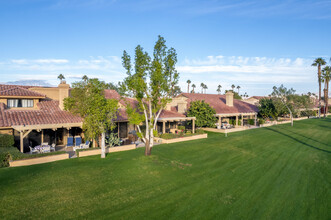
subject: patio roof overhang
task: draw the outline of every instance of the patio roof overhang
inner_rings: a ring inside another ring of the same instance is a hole
[[[22,125],[12,126],[13,129],[19,131],[34,130],[51,129],[65,128],[69,129],[73,127],[78,127],[82,128],[82,122],[78,122],[80,123],[71,123],[53,124],[47,124],[29,125]]]
[[[255,115],[258,113],[256,112],[249,112],[245,113],[223,113],[215,114],[216,117],[226,117],[241,116],[246,116]]]
[[[158,118],[158,122],[167,122],[182,121],[187,121],[196,120],[196,117],[173,117],[169,118]]]

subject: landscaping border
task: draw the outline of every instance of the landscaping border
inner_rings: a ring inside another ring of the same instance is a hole
[[[187,137],[181,137],[177,138],[169,139],[156,138],[156,141],[160,143],[161,142],[163,144],[167,144],[181,142],[188,141],[192,140],[203,139],[208,137],[208,135],[206,132],[205,134],[195,135],[194,135]]]
[[[127,145],[115,147],[110,147],[106,148],[106,153],[117,152],[131,150],[136,149],[136,145],[134,144],[129,144],[131,145]],[[81,151],[77,151],[77,155],[78,157],[82,157],[96,155],[101,155],[101,149],[96,149],[90,148],[92,149],[85,149]]]
[[[62,154],[58,154],[46,156],[40,157],[29,158],[20,160],[10,161],[9,162],[9,166],[12,167],[27,166],[32,165],[45,163],[52,162],[60,160],[69,159],[69,155],[68,153],[64,153]]]

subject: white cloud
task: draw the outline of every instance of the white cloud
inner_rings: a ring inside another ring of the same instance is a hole
[[[38,63],[42,63],[49,64],[51,63],[60,64],[66,63],[70,62],[66,59],[36,59],[38,60],[33,60],[32,62]]]

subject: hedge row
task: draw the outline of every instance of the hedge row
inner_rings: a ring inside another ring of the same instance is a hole
[[[14,136],[12,135],[4,134],[0,134],[0,147],[12,147],[14,144]]]
[[[9,161],[14,160],[12,161],[23,159],[34,158],[47,156],[54,155],[63,154],[67,152],[65,151],[59,151],[47,153],[39,154],[25,154],[20,152],[17,148],[13,147],[2,147],[4,148],[0,148],[0,167],[8,167],[9,165]]]

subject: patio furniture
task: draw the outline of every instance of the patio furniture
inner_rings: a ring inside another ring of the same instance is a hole
[[[41,149],[42,153],[49,153],[51,150],[51,146],[47,145],[49,146],[43,146]]]
[[[44,142],[43,141],[42,146],[48,146],[48,142]]]
[[[81,144],[78,146],[73,147],[73,151],[76,151],[78,149],[85,149],[89,148],[90,142],[91,141],[87,141],[83,144]]]
[[[82,138],[80,136],[76,136],[74,137],[75,141],[75,146],[80,146],[82,143]]]
[[[55,149],[56,145],[54,142],[51,146],[50,150],[55,152],[56,151],[56,147]]]
[[[30,154],[36,153],[40,153],[39,152],[37,149],[33,148],[30,146],[29,145],[30,150]]]
[[[67,143],[66,147],[70,147],[74,146],[74,142],[73,144],[74,140],[75,139],[71,136],[68,136],[70,137],[67,137]]]

